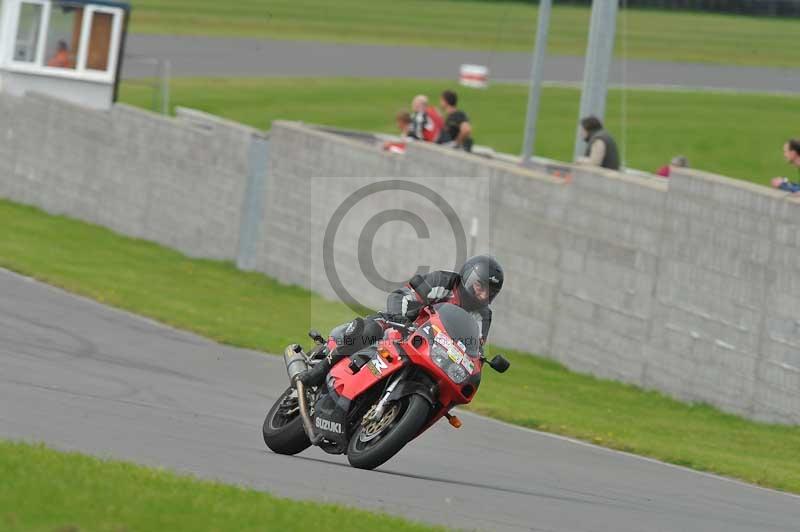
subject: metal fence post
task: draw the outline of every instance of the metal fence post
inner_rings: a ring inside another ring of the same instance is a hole
[[[536,124],[538,117],[539,104],[543,79],[544,66],[552,5],[552,0],[540,0],[537,17],[537,31],[535,44],[533,52],[528,103],[523,145],[522,164],[526,164],[535,150]]]
[[[236,264],[239,269],[249,271],[255,270],[257,266],[259,249],[263,233],[263,224],[266,206],[267,168],[269,153],[269,142],[268,137],[259,135],[252,135],[248,157],[248,174],[242,207],[237,258]]]
[[[592,11],[585,63],[583,88],[581,98],[579,120],[585,116],[594,115],[602,120],[605,114],[609,72],[613,57],[618,6],[618,0],[593,0]],[[586,146],[585,142],[581,137],[580,124],[576,128],[576,136],[574,152],[574,160],[583,155]]]
[[[160,66],[161,82],[161,115],[168,115],[170,111],[170,89],[171,67],[170,60],[164,59],[159,62]]]

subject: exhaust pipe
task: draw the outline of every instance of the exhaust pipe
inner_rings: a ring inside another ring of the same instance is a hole
[[[284,359],[290,381],[295,387],[298,395],[298,403],[301,417],[305,431],[310,441],[314,445],[318,445],[322,439],[321,435],[316,435],[308,412],[308,408],[304,385],[301,381],[296,378],[299,374],[308,369],[306,358],[299,344],[294,344],[287,347],[284,353]]]
[[[302,347],[298,344],[291,344],[285,349],[284,358],[288,375],[291,382],[294,382],[297,376],[308,369],[308,366],[305,355],[302,350]]]

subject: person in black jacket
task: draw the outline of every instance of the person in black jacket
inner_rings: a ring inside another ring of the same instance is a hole
[[[472,314],[479,326],[482,344],[486,342],[492,318],[491,304],[502,288],[504,280],[503,269],[494,257],[479,255],[466,261],[458,273],[449,271],[434,271],[423,276],[417,275],[404,286],[390,293],[387,300],[387,314],[395,320],[413,322],[425,306],[445,302],[457,305]],[[321,362],[296,377],[308,386],[318,386],[322,384],[329,370],[341,359],[351,355],[383,338],[383,327],[376,317],[359,318],[336,328],[330,334],[337,339],[337,347]]]
[[[472,131],[472,126],[466,113],[458,108],[458,98],[456,93],[450,90],[446,90],[441,93],[440,102],[445,115],[444,122],[444,128],[439,138],[438,143],[443,144],[451,144],[456,148],[471,152],[473,144]]]

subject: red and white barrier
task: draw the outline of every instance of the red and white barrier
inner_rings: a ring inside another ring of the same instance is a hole
[[[463,64],[460,68],[460,72],[459,83],[464,86],[475,88],[488,88],[488,81],[489,71],[487,67],[481,65]]]

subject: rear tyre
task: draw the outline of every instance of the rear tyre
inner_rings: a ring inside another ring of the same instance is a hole
[[[299,411],[299,406],[295,390],[291,386],[277,400],[268,413],[264,421],[262,430],[265,443],[275,454],[294,455],[308,448],[311,444],[305,431]]]
[[[427,420],[430,412],[430,407],[427,400],[417,395],[410,395],[387,405],[381,420],[365,424],[363,420],[358,426],[349,442],[347,455],[350,463],[353,467],[371,470],[381,465],[390,459],[415,437]]]

